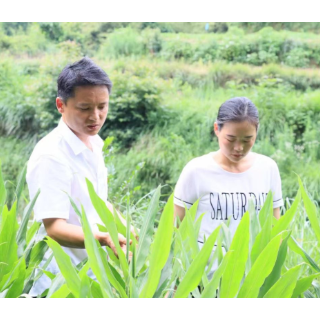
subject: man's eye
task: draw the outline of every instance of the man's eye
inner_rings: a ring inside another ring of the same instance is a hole
[[[226,139],[230,142],[234,142],[236,140],[232,140]]]
[[[86,111],[90,109],[87,108],[78,108],[82,111]]]

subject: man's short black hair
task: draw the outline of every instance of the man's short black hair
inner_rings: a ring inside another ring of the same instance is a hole
[[[112,83],[107,74],[88,57],[84,57],[79,61],[65,67],[60,74],[57,81],[58,87],[58,95],[65,103],[69,98],[74,96],[74,92],[76,87],[86,86],[93,85],[105,85],[107,88],[110,95]]]

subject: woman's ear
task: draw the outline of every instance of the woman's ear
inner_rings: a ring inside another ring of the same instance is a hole
[[[214,122],[214,131],[217,137],[218,137],[220,132],[219,131],[218,125],[217,122]]]
[[[62,114],[64,113],[64,109],[65,105],[62,99],[63,98],[57,97],[56,100],[56,106],[58,110],[59,113]]]

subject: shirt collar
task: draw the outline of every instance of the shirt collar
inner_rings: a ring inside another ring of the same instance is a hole
[[[58,130],[61,132],[64,139],[69,145],[75,155],[77,155],[88,149],[84,142],[79,139],[71,130],[61,118],[58,125]],[[90,142],[96,146],[101,150],[102,150],[104,143],[102,139],[101,139],[99,135],[93,135],[95,136],[90,136]]]

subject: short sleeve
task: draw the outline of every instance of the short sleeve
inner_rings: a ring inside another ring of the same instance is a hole
[[[274,165],[272,169],[272,182],[271,180],[273,195],[273,208],[277,208],[283,206],[284,202],[283,203],[282,192],[281,179],[278,167],[276,163],[274,163]]]
[[[195,174],[193,166],[189,162],[185,167],[182,172],[179,178],[175,188],[174,195],[174,204],[175,204],[181,207],[185,208],[185,206],[189,209],[198,198],[197,191],[197,189],[195,185],[196,181],[195,178]]]
[[[48,218],[60,218],[67,219],[69,218],[70,202],[68,194],[71,194],[72,174],[68,166],[50,156],[51,157],[41,157],[37,162],[33,164],[32,168],[28,168],[27,177],[28,188],[29,188],[30,199],[33,199],[39,189],[40,192],[34,208],[35,218],[38,221]]]

